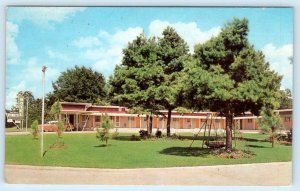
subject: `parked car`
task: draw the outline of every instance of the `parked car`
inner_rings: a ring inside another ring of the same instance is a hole
[[[58,121],[49,121],[45,124],[44,124],[43,128],[44,132],[57,132],[58,130],[58,124],[57,126]],[[70,131],[74,130],[74,126],[71,124],[65,124],[64,127],[65,127],[65,131]],[[42,126],[40,123],[39,128],[41,131]]]
[[[50,123],[49,122],[43,125],[43,131],[46,132],[56,132],[58,130],[57,121],[55,124],[54,122]],[[40,131],[42,129],[42,125],[40,123],[39,127]]]

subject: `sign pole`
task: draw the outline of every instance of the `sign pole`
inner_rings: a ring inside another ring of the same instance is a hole
[[[29,99],[27,96],[26,101],[27,101],[26,104],[26,131],[27,133],[28,125],[28,99]]]

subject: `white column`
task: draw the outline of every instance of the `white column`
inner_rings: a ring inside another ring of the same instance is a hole
[[[140,128],[141,130],[142,123],[141,119],[142,117],[140,115]]]
[[[114,116],[114,128],[116,128],[116,116]]]

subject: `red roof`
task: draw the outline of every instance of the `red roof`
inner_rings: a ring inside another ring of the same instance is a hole
[[[65,104],[61,104],[62,108],[62,110],[66,110],[79,111],[85,111],[86,110],[86,106],[84,105],[77,105]]]

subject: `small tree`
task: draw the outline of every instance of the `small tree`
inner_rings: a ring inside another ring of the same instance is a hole
[[[61,138],[62,133],[63,133],[65,128],[64,125],[65,125],[63,121],[59,120],[61,121],[58,121],[57,126],[58,127],[57,132],[58,138]]]
[[[97,126],[97,132],[96,137],[101,141],[105,141],[105,146],[107,146],[109,138],[111,137],[110,133],[110,129],[113,128],[113,124],[110,119],[108,115],[106,114],[108,113],[106,113],[102,115],[102,121],[101,125]]]
[[[36,139],[37,139],[38,134],[39,132],[38,125],[38,121],[37,120],[33,120],[35,121],[31,124],[32,134],[35,140]]]
[[[60,120],[61,105],[60,105],[59,101],[56,101],[56,103],[55,101],[51,107],[50,114],[54,115],[55,120]]]
[[[261,129],[265,132],[269,133],[270,135],[270,142],[272,143],[272,147],[274,147],[275,138],[276,130],[278,130],[281,124],[281,119],[278,113],[275,113],[274,111],[263,108],[261,112],[262,119],[259,119],[259,124]]]

